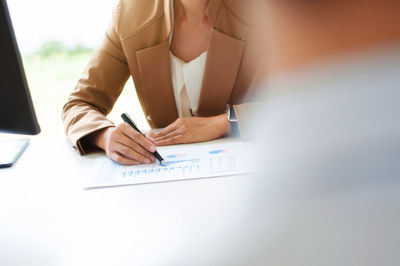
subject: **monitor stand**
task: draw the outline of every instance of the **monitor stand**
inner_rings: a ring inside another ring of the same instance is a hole
[[[29,144],[29,139],[27,138],[19,138],[21,139],[4,140],[0,140],[0,168],[5,168],[12,167],[23,153],[28,146]]]

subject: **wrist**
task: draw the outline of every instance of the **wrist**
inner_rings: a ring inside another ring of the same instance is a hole
[[[221,126],[221,136],[229,134],[231,131],[231,124],[228,120],[226,114],[218,115],[219,123]]]
[[[101,129],[93,133],[90,137],[90,141],[94,146],[99,148],[105,150],[108,137],[110,133],[113,129],[115,127],[110,127],[102,129]]]

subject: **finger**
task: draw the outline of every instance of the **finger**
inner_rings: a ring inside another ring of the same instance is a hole
[[[156,146],[144,136],[138,132],[136,131],[128,125],[126,123],[126,126],[124,126],[122,131],[126,136],[130,138],[134,141],[139,144],[143,147],[150,152],[155,152],[156,150]]]
[[[155,138],[156,134],[154,132],[150,131],[146,132],[145,136],[149,138]]]
[[[156,144],[159,140],[160,141],[164,140],[169,139],[176,136],[182,135],[184,134],[184,130],[183,128],[179,128],[163,136],[156,138],[155,140]]]
[[[182,144],[183,142],[183,135],[179,135],[166,139],[167,140],[156,141],[157,146],[165,146],[169,145]]]
[[[149,140],[154,144],[155,144],[155,138],[154,133],[148,132],[146,134],[145,132],[145,137]]]
[[[135,160],[130,159],[126,158],[125,157],[121,155],[116,152],[113,152],[110,156],[111,159],[119,164],[124,165],[136,165],[141,164]]]
[[[119,143],[115,143],[114,148],[114,152],[116,152],[128,159],[137,161],[144,164],[148,164],[152,163],[152,161],[144,156],[140,154],[128,146]]]
[[[154,162],[156,159],[153,154],[152,154],[130,138],[123,134],[121,134],[121,135],[116,141],[116,142],[129,147],[140,154]]]
[[[155,134],[155,138],[157,138],[165,135],[177,129],[179,126],[178,120],[174,122],[159,132]]]

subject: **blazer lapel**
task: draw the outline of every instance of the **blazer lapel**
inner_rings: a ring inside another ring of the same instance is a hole
[[[200,116],[211,116],[221,114],[225,112],[226,106],[229,102],[239,69],[243,53],[245,42],[234,38],[220,32],[213,28],[211,34],[211,38],[207,54],[207,60],[205,68],[197,113]]]
[[[141,80],[142,90],[146,103],[146,108],[150,117],[151,123],[159,127],[164,127],[175,121],[178,117],[172,84],[169,53],[169,41],[167,40],[159,44],[136,52],[139,73]]]

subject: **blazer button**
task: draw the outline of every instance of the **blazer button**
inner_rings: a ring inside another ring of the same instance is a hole
[[[149,115],[146,117],[148,121],[151,121],[152,120],[150,115]]]

